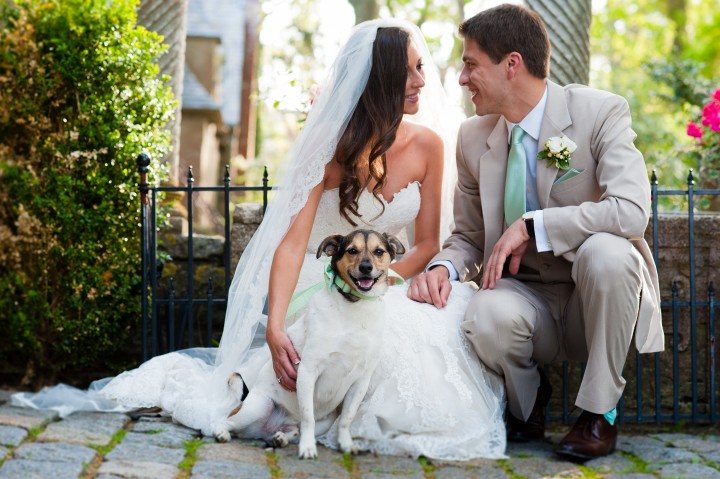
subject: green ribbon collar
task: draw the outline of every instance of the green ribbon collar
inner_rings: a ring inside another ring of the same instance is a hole
[[[379,297],[364,294],[353,288],[338,275],[335,274],[329,261],[324,269],[324,280],[313,285],[301,291],[294,293],[289,304],[286,317],[290,317],[307,304],[312,296],[324,287],[330,289],[334,286],[344,293],[348,293],[361,299],[370,300],[377,300]],[[404,279],[392,270],[388,268],[388,275],[395,279],[394,285],[400,285],[404,283]]]

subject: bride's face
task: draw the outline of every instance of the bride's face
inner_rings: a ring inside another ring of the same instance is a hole
[[[422,59],[414,43],[411,41],[408,47],[408,71],[406,85],[404,111],[405,114],[414,114],[418,112],[419,108],[419,97],[420,91],[425,84],[425,75],[424,73]]]

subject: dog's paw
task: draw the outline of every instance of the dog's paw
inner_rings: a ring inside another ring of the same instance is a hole
[[[268,443],[271,447],[281,448],[285,447],[289,444],[289,440],[286,434],[282,431],[278,431],[271,437]]]
[[[345,438],[340,437],[338,441],[340,449],[343,453],[350,454],[359,454],[362,450],[349,436]]]
[[[229,431],[225,430],[218,430],[220,431],[216,431],[214,435],[217,441],[222,443],[229,442],[231,439],[231,435]]]
[[[298,450],[298,457],[301,459],[317,459],[317,448],[315,442],[313,441],[308,444],[301,440]]]
[[[231,439],[231,434],[229,429],[226,423],[217,423],[212,426],[212,434],[218,442],[229,442]]]

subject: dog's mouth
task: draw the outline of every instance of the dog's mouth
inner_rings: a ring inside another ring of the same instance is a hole
[[[356,278],[348,273],[349,277],[351,278],[357,289],[363,292],[366,292],[371,290],[382,275],[375,278],[369,275],[364,275]]]

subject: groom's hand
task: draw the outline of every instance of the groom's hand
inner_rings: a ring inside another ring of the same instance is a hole
[[[421,273],[413,279],[409,286],[407,296],[414,301],[425,303],[430,303],[439,309],[445,307],[452,287],[449,278],[449,270],[444,266],[436,266],[426,273]]]
[[[507,258],[510,257],[509,270],[510,274],[514,275],[518,272],[521,259],[528,245],[530,238],[525,224],[522,219],[518,219],[511,225],[507,229],[496,243],[488,260],[483,277],[482,289],[494,289],[495,285],[502,275],[503,267]]]

